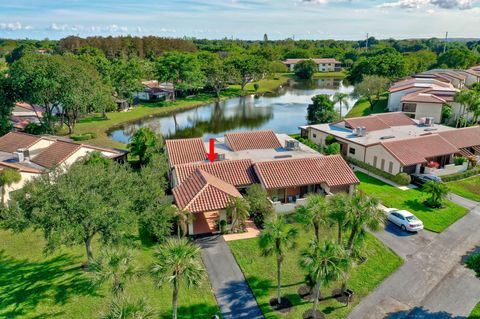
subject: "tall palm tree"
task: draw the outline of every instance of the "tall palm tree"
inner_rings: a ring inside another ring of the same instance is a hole
[[[349,107],[348,99],[349,95],[350,94],[348,94],[341,92],[336,92],[333,96],[333,103],[335,104],[339,104],[339,107],[340,119],[342,119],[342,109],[344,105],[346,108],[347,111]]]
[[[156,317],[156,314],[152,307],[148,306],[146,299],[132,300],[124,296],[119,296],[121,297],[114,298],[107,311],[100,316],[101,319],[152,319]]]
[[[157,287],[161,287],[166,283],[170,283],[173,289],[172,300],[172,318],[177,319],[178,300],[180,285],[182,282],[189,287],[199,285],[205,274],[204,270],[200,262],[200,246],[191,243],[185,238],[169,238],[163,245],[159,246],[154,255],[156,260],[151,266],[150,273]]]
[[[342,237],[343,231],[346,227],[348,220],[350,212],[350,195],[341,193],[340,194],[336,194],[328,198],[328,203],[330,207],[329,219],[330,219],[337,224],[337,243],[342,245]]]
[[[277,301],[280,306],[281,303],[281,265],[285,257],[286,250],[287,251],[294,248],[296,244],[296,239],[298,235],[298,230],[295,228],[288,225],[283,218],[279,217],[266,223],[264,229],[261,233],[259,239],[259,245],[264,256],[269,256],[275,253],[277,265]]]
[[[357,192],[351,199],[350,212],[347,224],[351,231],[347,246],[348,253],[351,257],[354,243],[365,231],[365,226],[373,230],[378,230],[384,223],[386,218],[384,212],[379,207],[379,200],[373,197],[370,197],[361,192]]]
[[[341,245],[336,244],[329,240],[322,243],[315,239],[310,242],[308,249],[301,253],[300,266],[308,272],[315,281],[314,295],[313,314],[316,314],[318,305],[321,287],[333,281],[340,279],[348,264],[347,254]]]
[[[141,275],[141,270],[133,265],[134,255],[132,251],[122,247],[108,247],[101,252],[99,257],[93,260],[89,265],[89,271],[92,275],[92,282],[96,287],[108,281],[111,281],[111,290],[114,296],[118,297],[124,290],[126,282]]]
[[[439,206],[441,205],[443,200],[447,197],[449,190],[447,186],[444,183],[435,181],[431,181],[423,185],[423,191],[430,194],[430,199],[429,197],[428,201],[432,206]]]
[[[238,225],[243,225],[250,214],[249,202],[242,197],[237,197],[231,196],[229,205],[226,208],[227,213],[231,218],[232,221],[231,226],[231,232],[235,231]]]
[[[458,115],[457,113],[456,127],[460,127],[462,123],[459,121],[463,118],[468,118],[468,113],[473,112],[471,113],[478,114],[480,111],[480,97],[479,93],[475,90],[470,90],[464,89],[457,93],[455,97],[454,96],[454,101],[461,104],[461,111]],[[469,121],[465,121],[464,125],[467,126],[468,122]]]
[[[5,205],[5,202],[6,188],[12,185],[21,181],[21,174],[16,170],[8,168],[5,168],[0,171],[0,176],[1,198],[1,205]]]
[[[194,221],[194,215],[190,212],[187,210],[183,209],[179,209],[177,205],[171,205],[173,206],[174,216],[177,226],[177,234],[182,237],[187,235],[188,231],[188,224]]]
[[[328,222],[329,206],[325,196],[318,194],[311,194],[307,196],[307,201],[306,205],[301,205],[296,208],[296,217],[297,221],[304,225],[308,227],[313,227],[315,235],[318,241],[320,238],[320,228]]]

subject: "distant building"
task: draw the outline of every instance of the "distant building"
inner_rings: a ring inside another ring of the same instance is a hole
[[[165,82],[160,84],[157,80],[151,80],[149,81],[143,81],[142,83],[144,87],[144,91],[138,92],[134,95],[134,99],[137,99],[141,101],[147,101],[151,102],[156,101],[168,101],[172,99],[174,90],[173,84]]]
[[[282,62],[289,68],[289,69],[292,73],[294,70],[294,68],[296,64],[302,61],[309,60],[311,60],[317,64],[319,73],[320,72],[339,72],[343,71],[342,62],[335,60],[337,59],[331,58],[322,58],[318,59],[288,59]]]
[[[42,118],[44,113],[44,109],[37,105],[21,102],[17,102],[14,107],[11,114],[10,119],[12,123],[15,130],[18,131],[23,131],[28,124],[33,123],[40,123],[40,119]]]

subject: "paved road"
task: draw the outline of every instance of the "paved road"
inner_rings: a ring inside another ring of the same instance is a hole
[[[198,239],[197,241],[202,248],[202,257],[221,312],[224,319],[264,319],[263,315],[247,283],[241,270],[228,246],[222,236],[217,236]]]
[[[395,229],[388,229],[377,234],[378,238],[405,258],[405,263],[357,306],[349,315],[349,319],[378,318],[465,318],[480,299],[480,282],[474,275],[472,271],[465,268],[461,263],[466,255],[479,248],[480,240],[480,206],[476,203],[457,197],[451,198],[455,201],[469,207],[476,206],[463,218],[438,235],[422,232],[415,236],[397,236]],[[415,250],[414,254],[408,254],[408,249]],[[398,245],[400,242],[406,246]]]

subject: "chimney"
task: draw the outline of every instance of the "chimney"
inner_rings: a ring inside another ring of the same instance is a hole
[[[29,160],[29,151],[28,149],[20,148],[22,149],[17,149],[17,151],[15,153],[17,159],[19,163]]]

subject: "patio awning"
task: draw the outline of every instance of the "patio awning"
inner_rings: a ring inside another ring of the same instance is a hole
[[[475,152],[480,154],[480,145],[476,146],[471,147],[475,150]]]
[[[465,148],[461,148],[458,153],[459,153],[463,156],[468,157],[475,155],[473,154],[469,151],[469,150]]]

